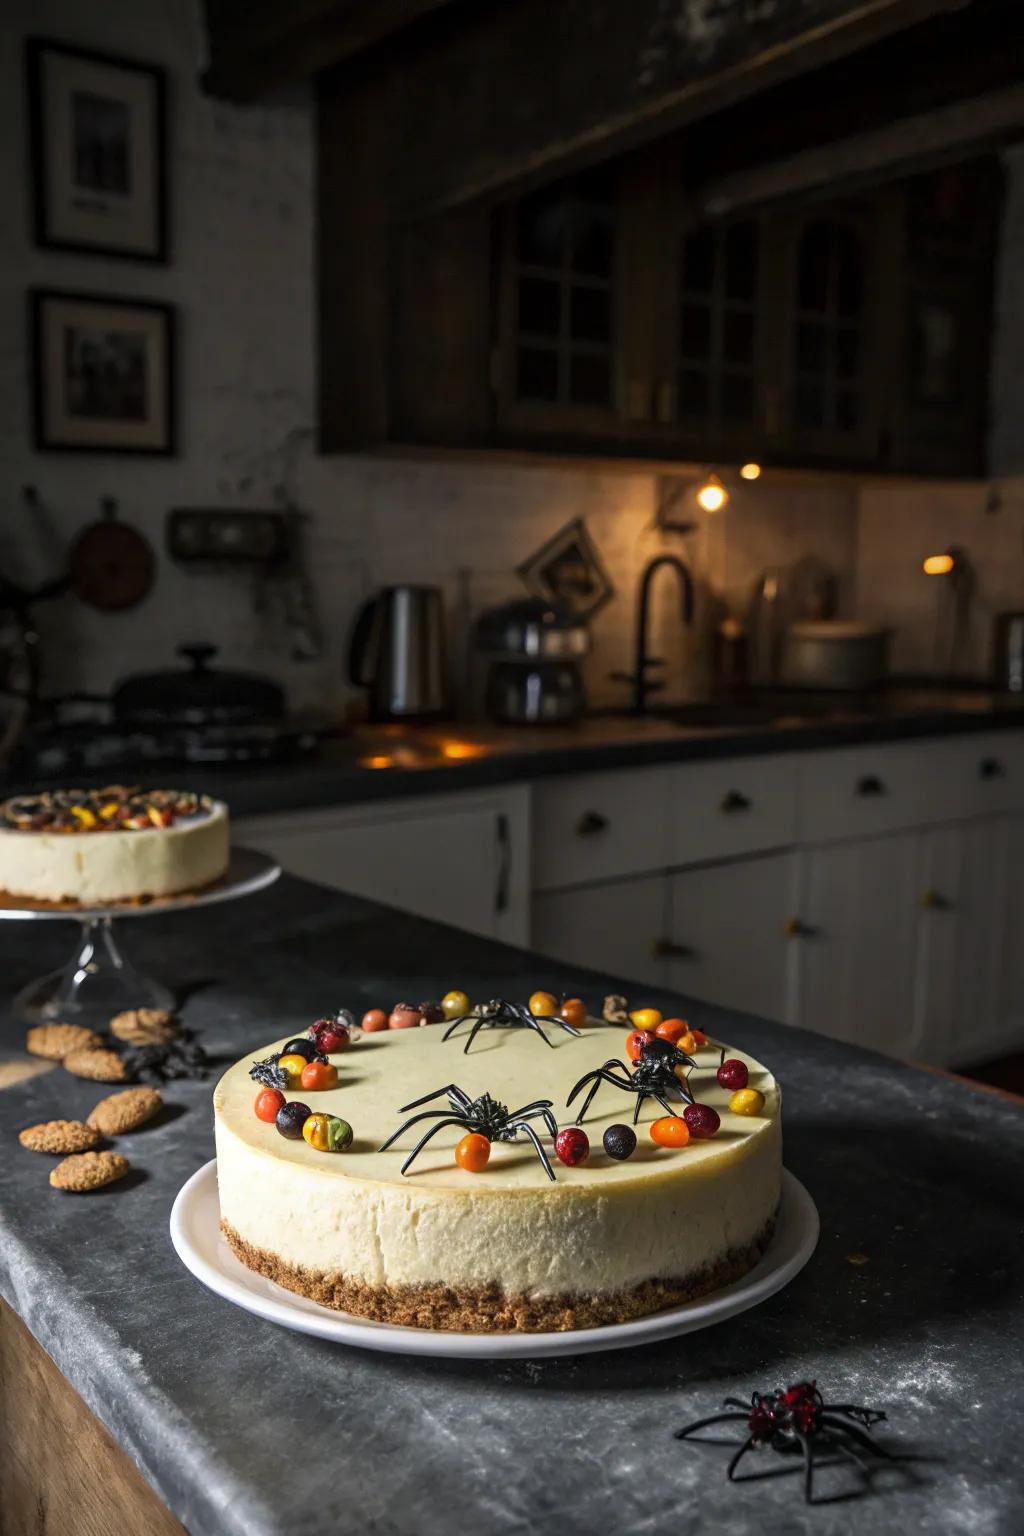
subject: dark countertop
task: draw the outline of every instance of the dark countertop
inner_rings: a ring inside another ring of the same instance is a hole
[[[674,999],[671,1010],[761,1056],[783,1082],[786,1164],[814,1195],[823,1221],[819,1249],[792,1285],[757,1309],[704,1332],[632,1351],[542,1362],[450,1362],[363,1353],[284,1331],[236,1309],[204,1289],[178,1262],[167,1235],[170,1204],[183,1181],[213,1154],[211,1083],[169,1085],[165,1117],[129,1140],[134,1171],[122,1185],[88,1197],[63,1196],[47,1188],[49,1160],[16,1147],[17,1129],[57,1115],[84,1115],[104,1090],[56,1070],[0,1092],[0,1290],[193,1536],[303,1536],[310,1531],[371,1531],[380,1536],[449,1536],[454,1527],[483,1536],[593,1536],[597,1532],[887,1536],[892,1530],[1015,1536],[1024,1526],[1021,1381],[1024,1310],[1021,1270],[1024,1109],[999,1096],[800,1031]],[[610,981],[286,878],[275,889],[247,901],[131,924],[131,957],[177,984],[209,1050],[230,1057],[301,1027],[327,1005],[365,1006],[465,985],[472,994],[524,996],[539,979],[599,1001]],[[910,1479],[886,1473],[868,1497],[808,1511],[789,1476],[732,1487],[724,1479],[725,1452],[678,1444],[671,1429],[716,1408],[722,1397],[793,1381],[815,1375],[831,1399],[879,1406],[891,1415],[885,1443],[941,1459],[917,1464]],[[65,958],[72,934],[65,923],[0,924],[4,995]],[[22,1031],[5,1015],[2,1039],[16,1048]]]
[[[101,784],[126,775],[146,785],[168,782],[226,799],[236,817],[331,807],[389,798],[521,782],[554,775],[758,754],[779,753],[1024,727],[1024,703],[977,688],[947,689],[920,686],[890,688],[868,698],[788,694],[716,712],[715,706],[682,706],[679,718],[596,715],[572,725],[523,728],[464,725],[363,727],[347,737],[326,740],[315,757],[287,764],[108,769],[99,774],[70,774],[76,784]],[[53,786],[53,777],[10,781],[3,793]]]

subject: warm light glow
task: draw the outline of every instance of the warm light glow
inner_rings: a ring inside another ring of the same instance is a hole
[[[389,754],[378,754],[366,757],[360,760],[360,766],[373,769],[384,769],[393,766],[394,758]]]
[[[448,760],[462,760],[476,758],[483,754],[485,748],[475,743],[454,739],[442,740],[440,745],[442,755]]]
[[[705,482],[701,485],[696,494],[697,503],[705,512],[712,513],[720,511],[726,504],[728,500],[728,493],[721,481],[715,474],[709,474]]]
[[[954,567],[954,559],[952,555],[946,553],[932,555],[926,558],[923,563],[923,572],[930,575],[948,574]]]
[[[746,480],[751,481],[757,480],[761,474],[761,466],[755,462],[750,462],[741,466],[739,472],[741,477]]]

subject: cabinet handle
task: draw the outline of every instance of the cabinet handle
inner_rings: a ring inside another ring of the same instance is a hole
[[[784,935],[789,939],[794,939],[813,936],[814,930],[811,926],[806,924],[798,917],[788,918],[784,926]]]
[[[720,803],[719,809],[721,813],[728,814],[745,811],[751,808],[751,800],[739,791],[731,790],[725,794]]]
[[[866,775],[857,782],[856,789],[856,795],[863,797],[877,797],[888,793],[885,784],[877,777],[873,775]]]
[[[508,911],[511,868],[511,844],[509,818],[503,812],[496,815],[495,834],[498,853],[498,864],[495,887],[494,910],[498,913]]]
[[[591,809],[581,814],[575,825],[576,836],[585,837],[597,835],[607,830],[609,826],[609,820],[602,814]]]
[[[944,911],[949,910],[952,904],[949,900],[940,893],[930,888],[921,896],[921,905],[924,910],[937,911]]]
[[[989,780],[1006,777],[1006,770],[1002,762],[994,758],[984,758],[979,765],[979,777],[984,780]]]
[[[651,954],[654,959],[670,958],[675,959],[688,959],[694,957],[695,951],[690,947],[684,944],[677,943],[664,937],[654,939],[651,945]]]

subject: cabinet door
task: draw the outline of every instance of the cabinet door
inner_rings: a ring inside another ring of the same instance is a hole
[[[581,965],[664,989],[668,984],[669,966],[657,953],[657,942],[667,930],[667,877],[659,874],[638,879],[618,881],[564,892],[537,894],[532,903],[531,949],[569,963]]]
[[[800,935],[794,942],[798,954],[797,1019],[799,1025],[834,1038],[854,1042],[900,1057],[913,1051],[915,1036],[914,998],[916,933],[920,903],[917,836],[910,834],[805,850],[800,857]]]
[[[704,1000],[790,1023],[792,946],[787,936],[787,924],[795,913],[797,856],[786,853],[691,869],[670,877],[670,924],[664,949],[669,953],[670,987]]]
[[[1009,859],[1009,824],[999,819],[938,829],[921,837],[919,868],[920,911],[917,962],[916,1024],[911,1049],[922,1060],[939,1065],[976,1063],[990,1053],[999,1035],[1000,972],[1004,954],[1012,967],[1022,933],[1008,946],[1006,896]]]
[[[485,935],[525,944],[528,924],[528,802],[526,790],[513,790],[498,796],[398,802],[243,821],[234,827],[236,840],[272,855],[289,873]]]

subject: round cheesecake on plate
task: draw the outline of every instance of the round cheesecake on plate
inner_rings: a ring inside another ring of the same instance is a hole
[[[229,860],[229,819],[225,804],[189,792],[112,787],[94,790],[63,790],[13,797],[0,804],[0,895],[5,899],[78,907],[137,902],[182,894],[209,886],[225,874]]]
[[[591,1023],[577,1035],[548,1030],[550,1049],[532,1028],[505,1028],[480,1031],[467,1055],[459,1034],[445,1042],[439,1024],[368,1035],[329,1060],[337,1070],[337,1086],[285,1089],[287,1135],[255,1114],[254,1062],[280,1051],[283,1041],[245,1057],[228,1070],[214,1092],[217,1168],[223,1234],[242,1263],[294,1292],[355,1316],[422,1328],[474,1331],[565,1330],[622,1322],[701,1296],[740,1277],[755,1264],[770,1240],[781,1191],[780,1093],[768,1068],[740,1052],[728,1052],[747,1069],[748,1089],[736,1098],[715,1076],[723,1053],[709,1043],[696,1051],[688,1085],[694,1099],[716,1111],[719,1124],[707,1139],[694,1134],[685,1146],[655,1145],[650,1124],[665,1113],[652,1098],[643,1101],[635,1151],[621,1161],[604,1150],[604,1131],[632,1122],[637,1095],[602,1077],[582,1125],[591,1151],[572,1167],[560,1160],[544,1115],[529,1118],[542,1150],[523,1132],[513,1141],[494,1140],[483,1167],[462,1150],[467,1127],[450,1093],[478,1108],[485,1094],[494,1102],[485,1112],[513,1112],[549,1100],[559,1128],[577,1127],[590,1083],[566,1105],[579,1079],[618,1059],[612,1078],[630,1083],[623,1028]],[[346,1121],[338,1154],[324,1149],[329,1133],[305,1135],[301,1105],[328,1124]],[[446,1118],[445,1122],[407,1165],[423,1134]],[[574,1161],[582,1143],[569,1136],[562,1149]],[[621,1154],[630,1137],[615,1133],[609,1144]],[[396,1136],[407,1120],[436,1112]]]

